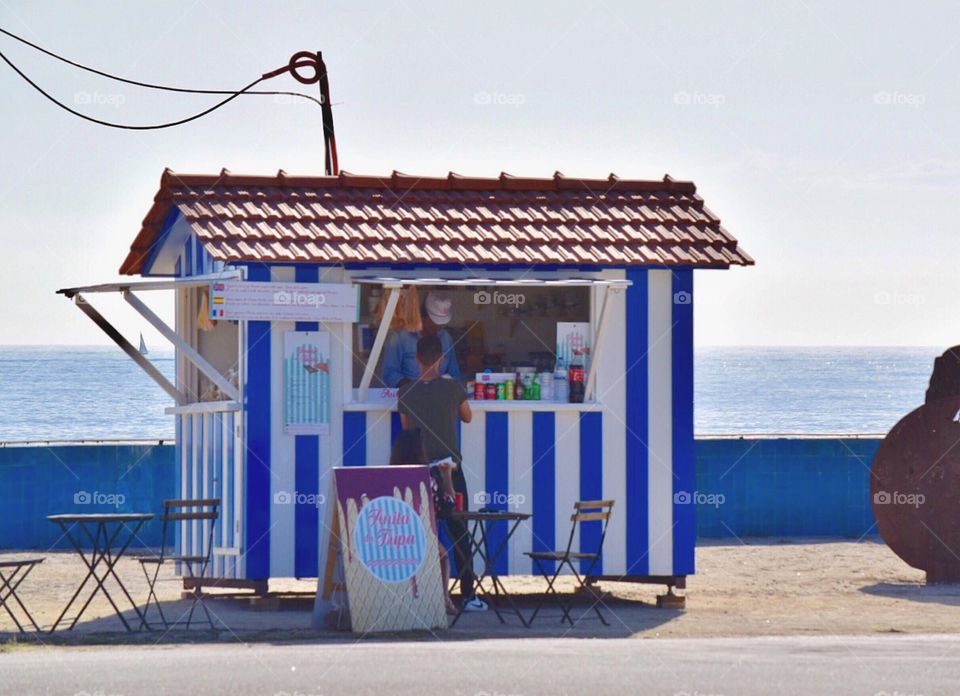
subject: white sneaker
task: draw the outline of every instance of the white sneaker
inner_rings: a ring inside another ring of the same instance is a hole
[[[463,612],[483,612],[488,610],[488,605],[482,600],[475,596],[474,598],[464,603],[463,608]]]

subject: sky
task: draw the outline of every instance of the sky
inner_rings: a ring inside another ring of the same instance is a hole
[[[0,26],[76,61],[132,79],[189,87],[238,89],[303,50],[322,50],[330,76],[341,168],[356,173],[514,175],[644,178],[692,179],[708,205],[756,261],[756,267],[695,273],[695,337],[698,345],[952,345],[960,343],[960,320],[953,304],[960,288],[958,219],[960,171],[959,4],[948,2],[610,2],[280,2],[0,2]],[[153,132],[118,131],[87,123],[55,107],[0,63],[0,344],[106,344],[110,340],[55,291],[62,287],[112,281],[151,203],[164,168],[187,172],[323,174],[319,108],[279,97],[245,97],[188,126]],[[83,73],[0,35],[0,50],[52,95],[95,117],[136,124],[173,120],[200,111],[216,98],[146,91]],[[98,299],[101,309],[134,339],[141,330],[152,345],[164,341],[117,298]],[[171,299],[157,296],[150,303],[170,318]],[[271,80],[272,89],[298,89],[291,77]]]

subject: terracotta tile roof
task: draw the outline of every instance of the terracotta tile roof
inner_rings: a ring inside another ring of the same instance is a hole
[[[571,178],[558,173],[549,179],[523,178],[502,174],[499,178],[419,177],[397,173],[384,177],[353,175],[345,172],[336,177],[298,177],[279,172],[274,176],[237,176],[225,170],[215,175],[178,174],[166,169],[153,204],[119,272],[139,275],[173,207],[185,218],[214,259],[224,261],[431,264],[591,265],[608,266],[638,265],[724,267],[754,263],[697,195],[695,184],[666,177],[661,181]]]

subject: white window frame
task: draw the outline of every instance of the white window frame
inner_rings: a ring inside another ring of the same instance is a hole
[[[353,283],[380,285],[388,294],[387,303],[370,354],[366,363],[355,403],[366,403],[371,381],[382,351],[396,307],[400,289],[411,286],[435,286],[528,287],[591,287],[590,320],[592,338],[590,368],[585,380],[585,401],[593,402],[598,365],[600,364],[605,335],[604,329],[609,320],[609,301],[611,293],[620,292],[633,283],[629,280],[579,276],[557,275],[531,277],[527,276],[521,277],[505,272],[490,272],[489,277],[461,274],[425,278],[422,273],[411,271],[402,272],[392,271],[390,275],[355,275],[348,281]],[[595,312],[596,302],[594,294],[602,290],[603,294],[599,313]],[[351,332],[351,351],[355,350],[355,334]],[[351,373],[349,383],[353,385],[353,377]]]

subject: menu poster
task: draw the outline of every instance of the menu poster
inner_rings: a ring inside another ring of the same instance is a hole
[[[586,322],[557,322],[557,360],[563,363],[567,368],[576,361],[583,366],[585,371],[589,371],[589,361],[591,353],[590,339],[591,333],[590,324]]]
[[[284,432],[295,435],[328,434],[330,426],[330,332],[310,331],[286,331],[283,338],[283,364]]]
[[[429,468],[424,466],[390,466],[386,467],[346,467],[333,469],[338,533],[352,630],[361,633],[446,628],[446,618]]]
[[[290,282],[223,280],[210,283],[210,318],[216,320],[307,321],[356,323],[359,318],[359,285],[336,283],[294,283]]]

